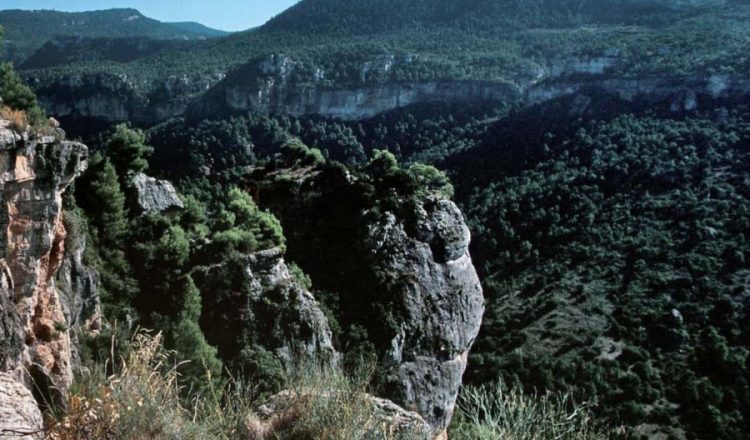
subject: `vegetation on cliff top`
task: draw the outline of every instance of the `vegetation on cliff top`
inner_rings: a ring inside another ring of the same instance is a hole
[[[91,59],[46,69],[34,69],[23,73],[41,86],[67,74],[111,74],[126,79],[142,95],[153,93],[168,77],[213,78],[237,68],[252,69],[271,54],[282,54],[301,64],[291,81],[299,86],[337,87],[398,81],[436,80],[490,80],[514,86],[533,80],[541,73],[554,71],[569,64],[583,66],[590,62],[612,64],[611,72],[621,75],[665,74],[676,75],[742,72],[747,62],[744,45],[748,34],[747,4],[732,2],[725,5],[675,11],[666,7],[642,7],[639,2],[612,7],[606,2],[536,2],[530,6],[523,2],[477,1],[473,8],[460,3],[461,10],[473,13],[456,13],[457,2],[406,2],[402,1],[346,2],[306,0],[280,15],[263,27],[216,40],[189,43],[138,57],[130,62],[112,62],[93,53]],[[618,11],[609,16],[601,11]],[[383,9],[389,13],[372,14]]]
[[[107,10],[74,13],[45,10],[32,11],[20,10],[0,10],[0,25],[6,29],[4,59],[20,63],[26,59],[46,43],[56,37],[72,36],[79,37],[103,37],[112,38],[147,37],[160,40],[197,40],[228,35],[228,33],[186,23],[163,23],[144,16],[135,9],[111,9]]]

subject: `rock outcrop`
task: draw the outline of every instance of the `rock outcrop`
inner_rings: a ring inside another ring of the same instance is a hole
[[[43,419],[39,408],[31,392],[21,383],[9,373],[0,373],[0,440],[23,440],[42,439]]]
[[[543,60],[518,71],[506,72],[507,77],[495,80],[443,79],[412,81],[396,81],[390,74],[399,68],[408,69],[413,57],[382,56],[360,65],[362,82],[338,84],[331,81],[322,67],[297,61],[282,54],[277,54],[252,61],[226,75],[218,74],[210,78],[168,78],[151,93],[145,95],[129,78],[98,73],[80,76],[55,78],[35,85],[40,102],[49,113],[66,120],[96,119],[111,122],[134,121],[153,124],[181,115],[227,114],[250,111],[263,111],[297,116],[315,115],[346,120],[361,120],[411,105],[432,103],[489,101],[519,104],[528,106],[583,92],[612,94],[628,101],[642,101],[650,105],[670,101],[674,112],[695,111],[711,101],[750,96],[750,80],[738,75],[701,73],[667,74],[656,72],[629,72],[627,66],[633,63],[617,49],[611,48],[588,57],[574,56]]]
[[[259,180],[251,179],[259,203],[271,209],[281,221],[287,238],[290,258],[301,266],[311,277],[316,288],[333,293],[339,302],[339,319],[342,325],[355,325],[366,330],[378,356],[385,397],[406,409],[417,412],[431,425],[433,435],[442,437],[452,417],[469,350],[478,334],[483,312],[482,288],[468,252],[470,235],[461,213],[453,202],[437,194],[421,198],[412,205],[408,203],[402,210],[374,209],[358,187],[356,179],[343,170],[309,168],[300,170],[280,170],[285,180],[263,172]]]
[[[65,312],[67,302],[55,284],[55,277],[65,258],[65,231],[62,209],[62,194],[69,185],[87,166],[88,151],[85,145],[60,140],[62,133],[51,128],[49,137],[27,131],[19,133],[11,129],[8,121],[0,121],[0,191],[3,201],[0,207],[0,229],[6,232],[0,236],[0,267],[2,271],[0,278],[0,328],[4,336],[0,353],[3,371],[14,371],[15,376],[33,379],[37,400],[52,399],[63,393],[72,382],[70,324]]]
[[[467,363],[469,349],[478,333],[484,309],[481,286],[468,251],[470,234],[461,213],[454,203],[446,199],[434,198],[416,207],[414,224],[387,212],[376,222],[369,225],[365,246],[371,254],[372,268],[378,275],[379,285],[391,292],[391,296],[398,299],[396,306],[401,310],[397,333],[393,338],[383,360],[388,370],[387,381],[392,392],[389,397],[408,408],[413,408],[421,414],[438,430],[447,428],[453,415],[456,399]]]
[[[65,241],[65,256],[56,276],[56,284],[61,296],[63,312],[70,331],[72,359],[74,368],[80,365],[80,343],[83,335],[97,335],[101,329],[103,317],[99,292],[101,281],[99,273],[87,265],[84,260],[84,254],[87,244],[85,235],[77,231],[71,231],[66,227],[68,234]]]
[[[222,358],[232,359],[237,357],[245,344],[252,348],[260,347],[274,354],[289,366],[313,360],[330,365],[337,364],[338,355],[333,345],[331,331],[327,320],[312,294],[294,278],[284,260],[284,251],[279,247],[234,258],[228,258],[217,265],[199,267],[193,273],[197,285],[202,291],[213,293],[203,295],[203,315],[200,323],[208,341],[217,347]]]
[[[162,212],[180,209],[184,208],[184,205],[172,183],[166,180],[160,180],[146,175],[142,173],[138,173],[131,178],[130,183],[133,190],[135,208],[141,212]]]

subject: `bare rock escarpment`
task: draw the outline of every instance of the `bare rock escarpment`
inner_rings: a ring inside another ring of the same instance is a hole
[[[313,362],[334,367],[339,357],[333,345],[331,331],[326,317],[311,293],[293,277],[284,259],[284,251],[280,248],[273,248],[249,254],[226,258],[218,265],[199,266],[193,273],[197,286],[203,291],[213,293],[203,297],[203,315],[201,319],[201,326],[209,342],[218,348],[220,356],[225,359],[237,358],[243,348],[261,348],[271,353],[292,368],[299,362]]]
[[[429,424],[435,437],[444,436],[453,414],[469,351],[478,333],[484,309],[481,285],[468,251],[470,235],[461,213],[454,203],[438,193],[418,198],[399,209],[373,206],[354,177],[339,167],[309,167],[301,169],[283,169],[274,174],[262,172],[250,178],[250,184],[260,204],[267,207],[281,220],[287,239],[289,257],[308,273],[317,289],[332,293],[337,297],[340,325],[364,328],[378,358],[380,382],[384,391],[382,395],[407,410],[419,413]]]
[[[85,145],[60,140],[62,133],[54,130],[51,136],[44,136],[28,131],[21,133],[11,129],[8,121],[0,121],[0,187],[3,203],[0,207],[0,229],[4,231],[0,236],[0,309],[0,331],[3,337],[0,349],[0,366],[2,371],[9,372],[40,394],[37,399],[55,398],[65,392],[73,380],[70,328],[70,303],[56,286],[55,277],[66,258],[65,249],[66,230],[63,222],[62,193],[87,166],[88,151]]]

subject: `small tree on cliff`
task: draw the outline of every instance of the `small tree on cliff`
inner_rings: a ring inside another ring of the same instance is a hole
[[[109,138],[108,147],[109,157],[121,178],[124,179],[130,172],[139,173],[145,171],[148,167],[148,158],[153,152],[153,147],[146,145],[146,138],[144,132],[139,129],[132,129],[126,124],[120,124],[115,127],[113,135]]]
[[[136,282],[130,277],[131,269],[124,251],[128,226],[125,204],[125,197],[120,187],[116,170],[110,162],[98,153],[91,158],[89,170],[80,181],[77,191],[79,201],[90,221],[94,243],[102,261],[100,270],[104,287],[110,299],[104,303],[111,305],[115,316],[130,308],[136,290]]]
[[[172,326],[172,337],[174,348],[184,358],[191,362],[182,369],[182,374],[195,389],[200,389],[208,386],[207,374],[216,379],[220,377],[222,370],[222,364],[217,355],[217,349],[208,344],[199,324],[202,309],[201,300],[201,294],[192,279],[189,275],[179,279],[178,288],[182,293],[182,308]]]

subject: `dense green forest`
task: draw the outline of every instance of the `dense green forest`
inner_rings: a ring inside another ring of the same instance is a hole
[[[196,23],[163,23],[144,16],[135,9],[109,9],[109,10],[75,13],[51,11],[0,10],[0,24],[5,30],[4,58],[20,64],[46,43],[54,38],[63,36],[120,38],[129,37],[148,37],[161,40],[181,40],[188,39],[197,40],[224,36],[228,33],[204,27]]]
[[[376,82],[451,79],[489,80],[516,86],[573,63],[595,60],[612,64],[610,72],[617,75],[660,74],[680,75],[742,72],[747,63],[745,44],[749,30],[747,20],[748,6],[742,2],[716,2],[702,7],[678,9],[641,6],[659,2],[636,2],[610,7],[604,2],[537,1],[530,5],[516,1],[477,1],[471,13],[455,13],[456,2],[342,2],[323,0],[301,3],[260,28],[217,39],[182,44],[126,62],[98,58],[94,50],[91,59],[40,70],[31,64],[24,75],[42,85],[66,74],[107,73],[127,76],[130,83],[145,96],[153,92],[168,76],[179,75],[211,77],[238,68],[243,71],[256,68],[259,61],[273,54],[282,54],[303,65],[294,81],[301,85],[315,82],[317,86],[332,87]],[[314,80],[316,69],[322,69],[324,80]],[[602,11],[619,11],[611,17]],[[379,64],[391,66],[380,70]]]
[[[526,110],[477,104],[473,107],[433,106],[408,109],[357,123],[253,114],[228,120],[199,122],[172,121],[149,131],[155,148],[154,163],[177,181],[206,182],[226,179],[277,150],[290,133],[331,157],[349,164],[364,163],[375,150],[387,147],[404,161],[426,161],[448,170],[474,234],[472,254],[483,278],[488,310],[482,332],[472,354],[467,381],[485,384],[501,376],[507,385],[520,385],[529,390],[565,390],[597,399],[596,412],[614,425],[637,426],[641,433],[654,427],[678,437],[684,431],[691,438],[741,438],[747,431],[749,410],[748,301],[747,241],[750,188],[747,169],[750,128],[746,114],[720,108],[690,117],[652,113],[633,107],[634,115],[619,115],[617,110],[595,112],[602,120],[570,117],[571,98]],[[169,165],[187,159],[184,170]]]
[[[669,102],[647,104],[587,92],[525,108],[512,103],[482,102],[412,106],[358,122],[267,114],[201,115],[172,119],[142,131],[126,126],[80,133],[98,153],[73,195],[67,198],[69,230],[90,235],[92,246],[86,259],[102,272],[107,312],[121,323],[133,319],[164,331],[168,347],[218,373],[224,366],[252,375],[271,391],[279,384],[279,363],[268,351],[230,349],[280,337],[277,333],[238,334],[236,340],[212,339],[201,330],[201,286],[209,286],[217,297],[231,296],[242,253],[289,246],[271,201],[254,199],[245,191],[263,175],[279,175],[277,184],[289,183],[294,167],[317,170],[329,184],[350,178],[358,184],[338,199],[341,221],[320,233],[329,250],[341,245],[336,233],[367,206],[404,210],[427,191],[453,198],[461,207],[473,233],[472,258],[481,276],[487,304],[483,328],[470,357],[466,383],[522,389],[526,392],[566,391],[581,400],[593,399],[592,415],[632,439],[659,433],[671,439],[743,439],[750,433],[750,138],[750,115],[745,102],[730,99],[701,103],[700,111],[671,111]],[[471,1],[472,8],[456,10],[457,2],[307,0],[258,29],[217,40],[183,43],[119,58],[106,54],[107,47],[94,39],[56,57],[64,62],[48,69],[37,63],[23,74],[43,82],[67,73],[105,72],[130,75],[145,94],[165,75],[229,73],[228,82],[257,74],[259,57],[282,53],[302,65],[294,80],[304,85],[320,66],[325,72],[323,87],[441,78],[501,81],[514,86],[563,59],[617,58],[613,72],[626,78],[639,74],[700,75],[744,72],[747,68],[748,6],[740,1],[708,2],[703,7],[667,8],[655,2],[612,2],[516,1]],[[323,302],[338,345],[349,363],[378,343],[374,330],[387,320],[356,302],[344,303],[334,293],[337,280],[312,280],[296,265],[295,274]],[[177,215],[140,215],[130,209],[127,176],[143,171],[175,181],[187,207]],[[19,107],[38,112],[31,92],[5,64],[0,83],[11,84],[1,95]],[[89,343],[92,356],[107,354],[111,333]],[[224,270],[209,276],[200,270],[228,257]],[[362,73],[362,65],[373,60],[394,65]],[[292,257],[314,260],[313,250],[291,249]],[[366,306],[380,305],[377,295],[363,287]],[[189,372],[194,379],[203,373],[199,368]]]

